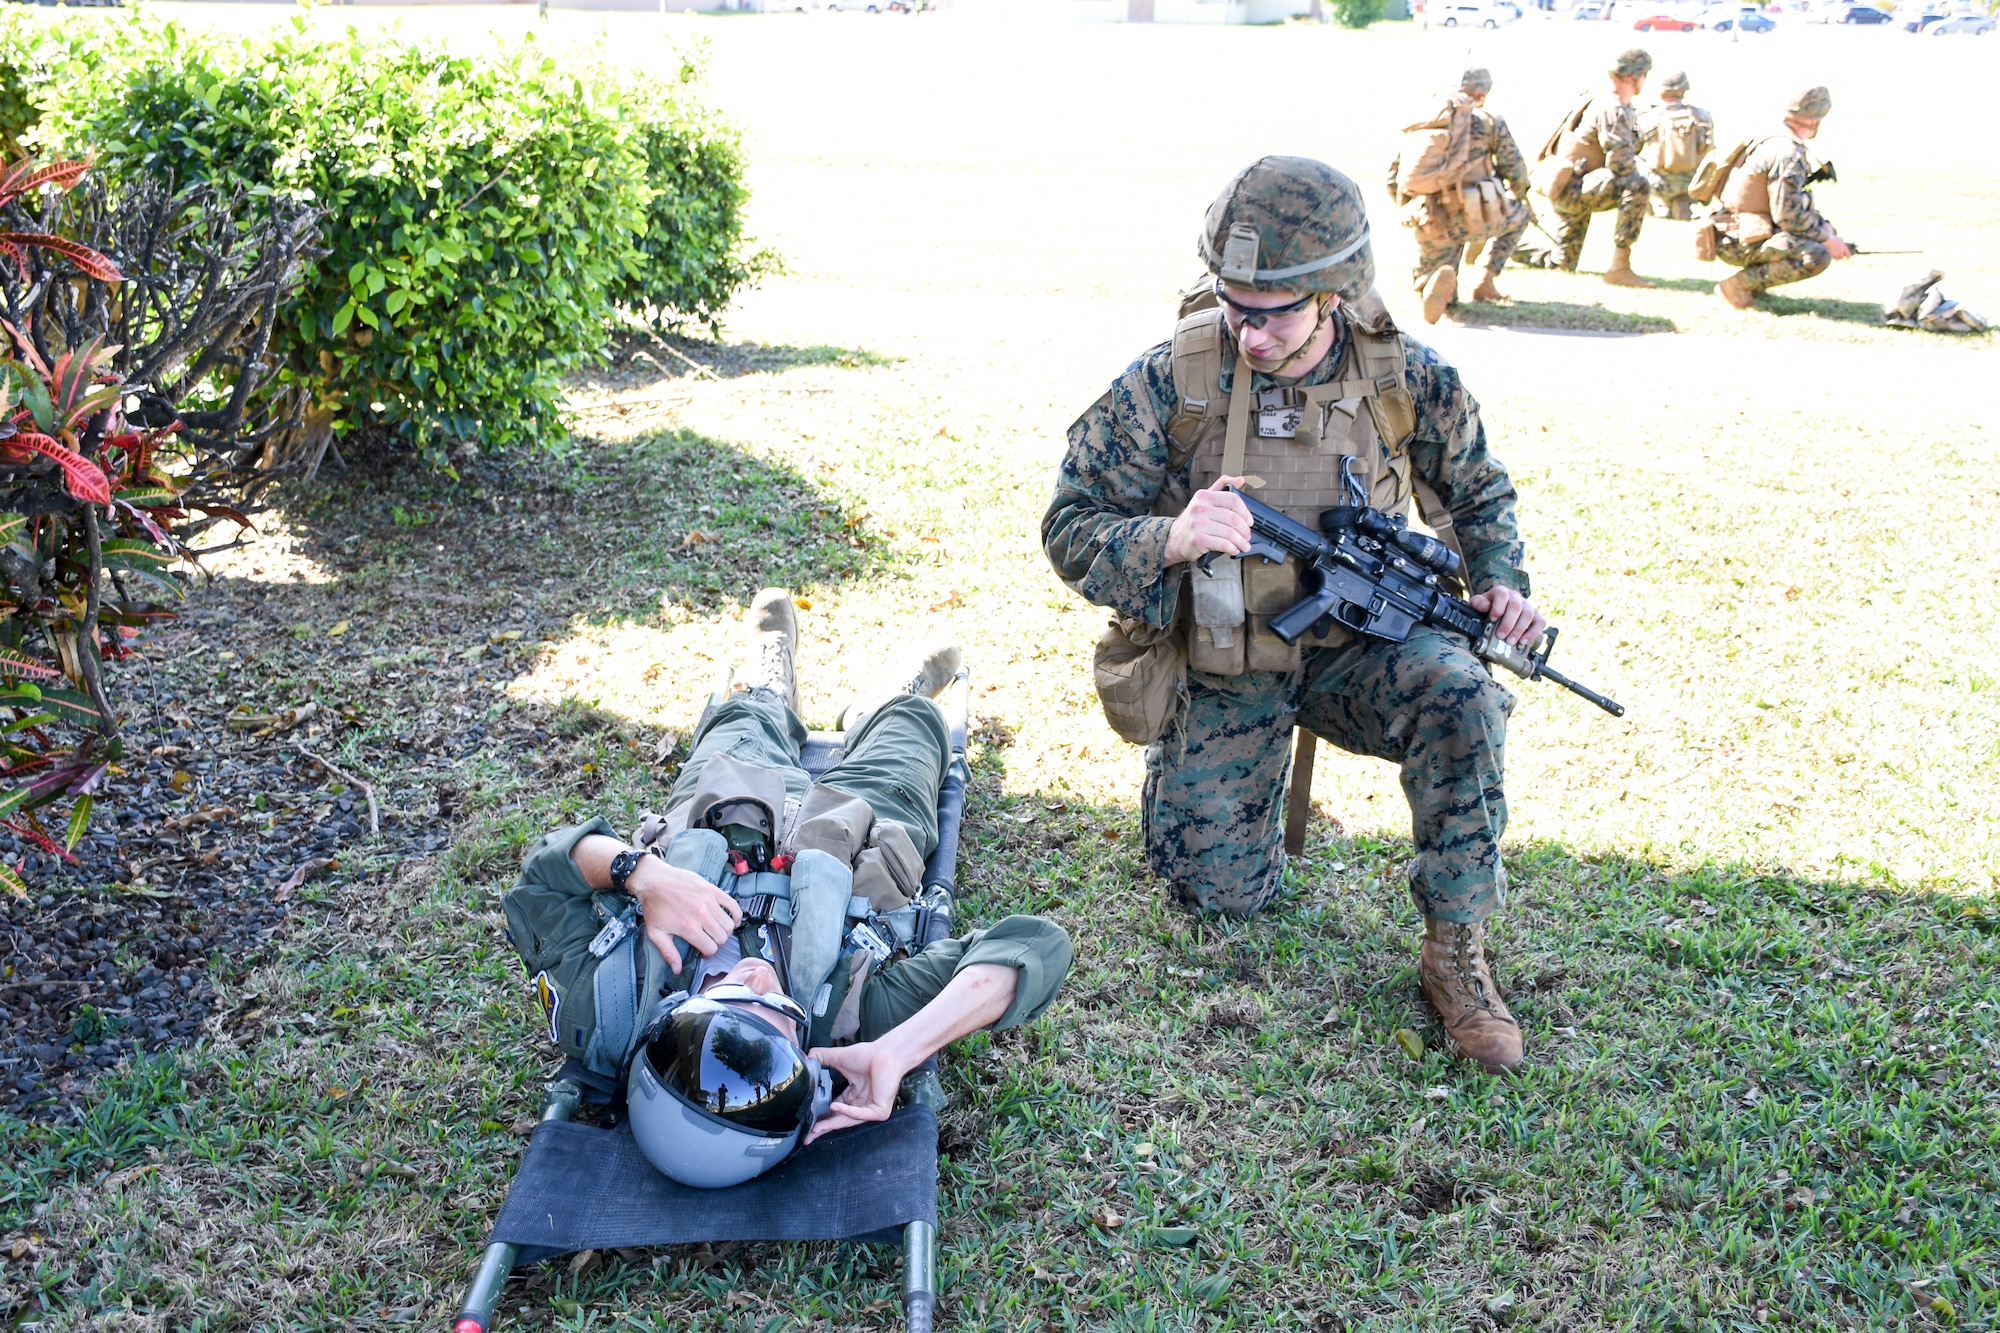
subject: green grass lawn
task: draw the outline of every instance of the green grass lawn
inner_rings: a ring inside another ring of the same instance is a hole
[[[374,699],[354,658],[424,649],[447,696],[528,738],[485,747],[456,773],[451,852],[400,863],[358,846],[264,958],[218,961],[225,1003],[202,1048],[110,1077],[83,1125],[6,1125],[0,1192],[0,1305],[17,1328],[365,1328],[435,1324],[454,1309],[551,1067],[497,909],[523,844],[552,824],[600,809],[622,824],[657,797],[757,584],[784,580],[802,592],[806,713],[823,726],[878,664],[932,631],[956,634],[977,674],[974,782],[961,880],[966,924],[1030,910],[1061,920],[1080,944],[1065,998],[1034,1028],[970,1042],[946,1067],[942,1324],[953,1329],[1982,1328],[1996,1324],[2000,707],[1989,627],[2000,613],[1991,348],[1895,334],[1831,313],[1729,322],[1701,290],[1620,293],[1586,278],[1522,274],[1516,296],[1672,324],[1678,332],[1572,352],[1564,339],[1466,372],[1517,482],[1536,592],[1565,631],[1559,661],[1629,706],[1617,721],[1552,688],[1523,686],[1509,742],[1513,907],[1496,928],[1504,980],[1530,1046],[1524,1075],[1499,1081],[1448,1058],[1416,990],[1407,815],[1389,767],[1321,750],[1311,839],[1285,903],[1256,923],[1198,923],[1165,909],[1138,856],[1139,759],[1097,717],[1087,659],[1104,618],[1052,580],[1035,538],[1065,425],[1130,357],[1166,331],[1201,205],[1240,160],[1269,149],[1321,152],[1372,183],[1390,138],[1374,105],[1472,59],[1492,65],[1524,141],[1617,35],[1596,24],[1482,34],[1066,29],[1046,48],[1006,26],[949,14],[906,22],[829,16],[710,25],[718,96],[750,124],[760,231],[793,270],[745,302],[731,335],[769,348],[681,347],[728,372],[581,415],[575,456],[430,495],[422,526],[391,520],[378,488],[311,497],[256,547],[221,560],[218,596],[285,626],[352,621],[358,643],[304,642],[327,704]],[[1720,115],[1818,69],[1836,87],[1841,220],[1950,251],[1953,294],[1994,310],[1992,145],[1915,132],[1973,107],[1973,43],[1832,31],[1756,46],[1666,35]],[[607,1253],[526,1272],[507,1291],[501,1327],[816,1330],[900,1327],[895,1253],[825,1245]],[[1158,129],[1191,77],[1248,69],[1285,42],[1319,60],[1269,84],[1268,124],[1218,120],[1169,145]],[[341,740],[340,759],[390,786],[400,704],[384,695]],[[564,626],[531,652],[485,656],[488,611],[512,601],[541,605]],[[1693,281],[1670,250],[1684,231],[1648,227],[1639,266]],[[1858,262],[1800,297],[1880,302]],[[639,387],[630,361],[575,391],[581,406]],[[537,519],[499,503],[509,493],[568,497]],[[339,563],[321,539],[366,535]]]

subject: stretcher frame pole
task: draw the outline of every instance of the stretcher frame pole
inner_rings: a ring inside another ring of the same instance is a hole
[[[1283,846],[1288,857],[1302,855],[1311,811],[1311,785],[1317,741],[1317,735],[1303,726],[1296,729],[1296,742],[1287,800],[1283,832]]]
[[[919,1220],[907,1223],[904,1230],[905,1277],[903,1295],[908,1333],[932,1333],[934,1312],[936,1304],[935,1246],[936,1232],[933,1224]]]
[[[517,1259],[520,1247],[506,1243],[493,1243],[486,1247],[479,1266],[470,1284],[460,1312],[453,1320],[453,1333],[488,1333],[492,1315]],[[568,1121],[572,1119],[581,1100],[583,1088],[572,1079],[560,1079],[548,1085],[541,1121]]]

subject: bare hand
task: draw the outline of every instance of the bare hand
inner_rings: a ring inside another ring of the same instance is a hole
[[[1852,247],[1836,234],[1828,237],[1823,243],[1832,258],[1838,260],[1849,258],[1854,253]]]
[[[847,1079],[847,1088],[807,1133],[807,1144],[824,1134],[862,1123],[885,1121],[890,1116],[901,1082],[909,1069],[885,1040],[838,1047],[813,1049],[809,1054],[830,1071],[836,1071]]]
[[[1224,476],[1207,488],[1196,492],[1185,510],[1175,518],[1169,531],[1165,549],[1164,564],[1169,567],[1190,562],[1210,552],[1241,556],[1250,549],[1251,523],[1249,511],[1238,496],[1223,489],[1229,486],[1242,486],[1244,478]]]
[[[628,879],[627,887],[640,904],[648,937],[677,974],[685,966],[674,937],[685,941],[704,957],[713,956],[741,924],[742,911],[733,898],[698,875],[670,865],[654,856],[645,856]]]
[[[1497,585],[1470,598],[1470,604],[1493,623],[1500,638],[1517,646],[1525,646],[1536,640],[1547,627],[1547,617],[1523,595],[1508,587]]]

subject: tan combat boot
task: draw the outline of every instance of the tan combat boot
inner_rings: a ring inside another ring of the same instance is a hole
[[[1472,299],[1476,301],[1499,302],[1506,299],[1497,286],[1497,273],[1490,268],[1483,271],[1481,281],[1472,293]]]
[[[1422,290],[1423,304],[1423,317],[1427,323],[1435,324],[1457,296],[1457,276],[1455,267],[1447,266],[1434,271],[1426,281]]]
[[[800,708],[795,662],[798,633],[796,612],[788,591],[781,588],[764,588],[754,596],[746,622],[751,657],[742,680],[745,688],[766,690],[780,697],[795,714]]]
[[[1755,293],[1744,281],[1741,272],[1737,272],[1722,281],[1716,288],[1717,293],[1733,308],[1738,311],[1751,309],[1755,303]]]
[[[1603,275],[1603,281],[1607,284],[1630,288],[1651,289],[1657,285],[1635,273],[1631,267],[1629,247],[1619,247],[1614,250],[1613,262]]]
[[[957,675],[962,659],[962,651],[957,644],[937,644],[928,648],[916,663],[913,675],[884,689],[858,695],[843,708],[839,716],[836,729],[845,732],[857,730],[877,710],[892,699],[904,695],[936,699]]]
[[[1512,1072],[1523,1062],[1523,1040],[1518,1026],[1500,997],[1486,960],[1484,924],[1458,924],[1427,917],[1420,963],[1420,985],[1425,996],[1438,1013],[1451,1040],[1461,1052],[1490,1074]]]

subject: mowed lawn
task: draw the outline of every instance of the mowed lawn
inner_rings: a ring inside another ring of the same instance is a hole
[[[908,20],[863,15],[673,20],[667,36],[708,35],[716,100],[749,128],[757,230],[791,268],[745,301],[725,336],[763,351],[677,346],[735,371],[579,417],[576,454],[512,474],[581,498],[571,518],[525,529],[487,496],[432,483],[425,531],[378,521],[374,495],[320,497],[220,570],[223,596],[288,577],[317,538],[367,533],[349,573],[309,569],[267,600],[306,627],[350,620],[370,637],[328,654],[400,651],[387,611],[402,580],[461,581],[470,595],[589,602],[518,669],[490,675],[489,716],[537,718],[531,738],[465,760],[444,858],[392,864],[357,847],[266,958],[216,961],[228,1012],[202,1048],[114,1075],[85,1125],[6,1125],[4,1295],[17,1326],[405,1328],[449,1317],[519,1153],[549,1059],[496,909],[522,846],[549,825],[601,810],[622,825],[657,798],[758,581],[801,587],[807,714],[822,726],[879,665],[936,633],[957,636],[978,676],[974,794],[961,877],[965,925],[1032,910],[1061,920],[1080,946],[1066,997],[1033,1029],[972,1041],[948,1065],[941,1321],[951,1329],[1980,1328],[2000,1320],[1995,1280],[2000,704],[1990,626],[2000,613],[1993,342],[1898,334],[1865,320],[1908,263],[1858,260],[1801,289],[1795,314],[1726,317],[1678,226],[1648,225],[1637,266],[1677,285],[1629,294],[1582,276],[1508,274],[1532,324],[1678,330],[1622,340],[1445,329],[1518,486],[1535,588],[1564,632],[1556,660],[1629,706],[1614,720],[1553,688],[1523,685],[1509,740],[1513,902],[1496,940],[1531,1064],[1505,1081],[1452,1061],[1416,993],[1407,814],[1389,766],[1321,751],[1311,840],[1285,903],[1259,922],[1200,924],[1164,908],[1138,854],[1139,754],[1103,727],[1087,679],[1102,616],[1052,579],[1036,538],[1066,424],[1131,357],[1167,333],[1201,209],[1231,171],[1266,150],[1324,155],[1364,182],[1373,209],[1400,111],[1469,61],[1493,66],[1495,98],[1531,151],[1591,66],[1635,36],[1600,24],[1524,24],[1497,34],[1032,26],[972,9]],[[1840,31],[1643,38],[1733,133],[1797,83],[1833,86],[1826,208],[1864,244],[1922,247],[1967,305],[2000,313],[1990,225],[2000,149],[1978,134],[1984,42]],[[507,1292],[502,1327],[790,1330],[899,1327],[895,1254],[827,1245],[599,1254],[525,1273]],[[557,14],[553,42],[604,29],[617,58],[657,59],[658,19]],[[386,786],[396,782],[390,720],[363,710],[339,757]],[[532,542],[547,575],[535,587],[485,587],[480,560],[507,542]],[[1407,317],[1407,243],[1385,207],[1375,214],[1386,292]],[[472,616],[428,629],[442,662],[489,637]],[[581,409],[645,382],[631,360],[575,391]],[[457,28],[534,26],[520,8],[453,11]],[[161,7],[190,21],[263,22],[249,7]]]

